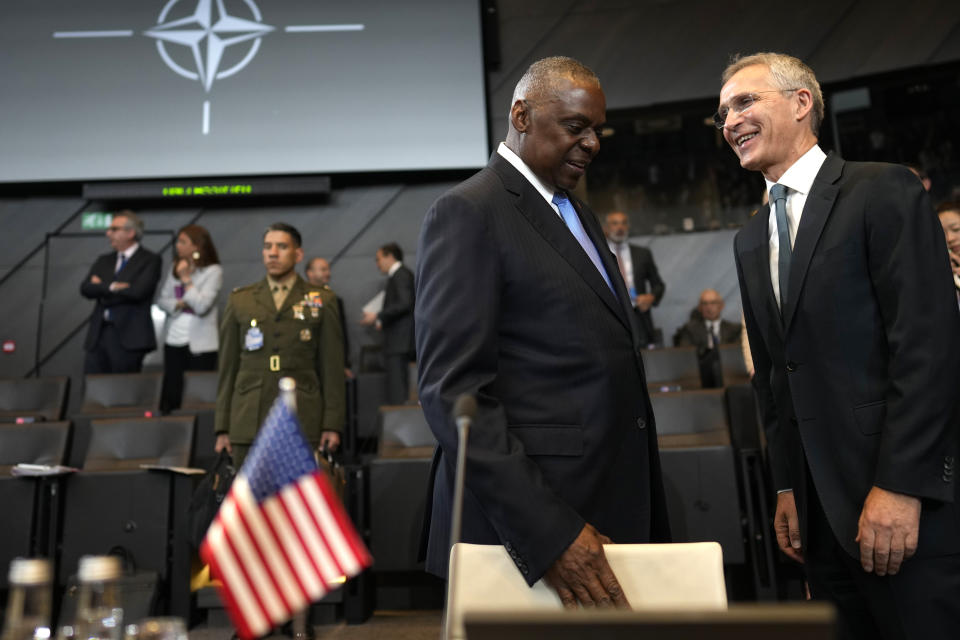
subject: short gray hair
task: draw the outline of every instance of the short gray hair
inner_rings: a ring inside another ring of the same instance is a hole
[[[132,210],[126,209],[114,214],[113,218],[122,217],[126,218],[128,222],[125,226],[128,228],[132,227],[135,232],[135,237],[137,241],[141,240],[144,232],[144,224],[141,218],[135,214]]]
[[[747,56],[735,55],[722,74],[722,85],[726,84],[735,74],[745,68],[756,65],[762,65],[767,67],[774,84],[777,88],[783,90],[803,88],[810,91],[813,101],[810,124],[814,136],[819,136],[819,130],[825,116],[825,104],[820,86],[812,69],[796,57],[785,54],[770,52],[760,52]]]
[[[511,102],[511,107],[518,100],[527,99],[531,96],[539,96],[554,92],[556,79],[563,78],[571,81],[588,83],[600,88],[600,81],[596,74],[589,68],[573,58],[562,56],[555,56],[539,60],[530,65],[515,87]]]

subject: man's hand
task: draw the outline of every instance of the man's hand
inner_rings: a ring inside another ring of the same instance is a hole
[[[232,448],[230,440],[229,435],[225,433],[217,434],[215,445],[215,452],[219,454],[222,450],[226,450],[228,454],[232,454]]]
[[[346,379],[349,380],[353,379],[355,376],[351,369],[347,368],[344,369],[344,374]]]
[[[655,296],[652,294],[641,294],[636,297],[636,306],[641,312],[645,312],[649,310],[652,306],[655,301]]]
[[[113,292],[125,289],[130,287],[130,284],[126,282],[114,281],[109,286],[109,290]]]
[[[796,506],[793,491],[785,491],[777,494],[777,501],[774,524],[775,532],[779,548],[785,555],[798,562],[803,563],[803,552]]]
[[[333,452],[337,450],[341,441],[339,432],[333,431],[323,431],[321,435],[320,444],[319,446],[321,450],[326,450]]]
[[[363,315],[360,324],[366,326],[372,326],[377,320],[377,312],[367,311],[363,313]]]
[[[610,539],[599,533],[591,524],[586,524],[576,539],[556,561],[544,576],[546,582],[556,590],[565,608],[576,609],[579,602],[584,608],[599,607],[604,608],[613,607],[629,609],[630,605],[604,555],[602,545],[611,543]]]
[[[101,284],[102,282],[101,278],[94,274],[95,275],[91,275],[90,280],[91,284]]]
[[[919,498],[886,490],[873,486],[867,497],[859,519],[857,541],[860,546],[861,565],[866,572],[875,572],[878,576],[893,575],[897,573],[904,559],[912,557],[917,549],[921,503]]]

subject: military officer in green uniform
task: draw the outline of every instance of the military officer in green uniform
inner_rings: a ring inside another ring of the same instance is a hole
[[[278,380],[289,375],[296,381],[297,414],[306,438],[313,445],[337,449],[345,419],[344,341],[335,298],[331,291],[310,286],[294,270],[303,257],[300,232],[290,225],[275,222],[264,233],[262,254],[267,276],[257,283],[235,289],[230,295],[220,328],[219,372],[217,406],[215,419],[216,451],[226,450],[231,453],[236,467],[240,466],[278,393]]]

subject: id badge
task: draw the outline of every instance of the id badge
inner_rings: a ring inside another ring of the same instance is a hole
[[[264,339],[263,334],[259,327],[253,327],[249,328],[245,336],[245,349],[248,351],[254,351],[262,348],[264,344]]]

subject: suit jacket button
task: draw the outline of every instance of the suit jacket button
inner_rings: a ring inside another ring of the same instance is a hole
[[[797,366],[793,361],[788,361],[786,364],[786,370],[789,372],[793,372],[796,370]]]
[[[637,418],[636,424],[639,429],[645,429],[646,427],[646,421],[642,418]]]

